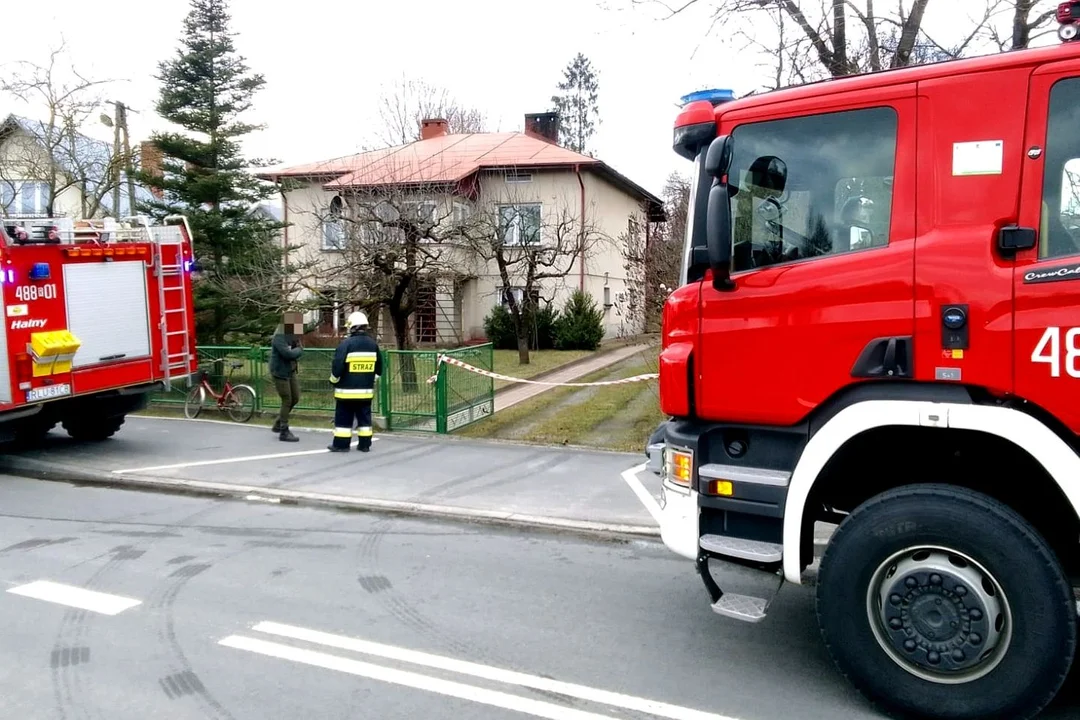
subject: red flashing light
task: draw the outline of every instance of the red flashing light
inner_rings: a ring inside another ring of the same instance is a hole
[[[1070,24],[1080,18],[1080,2],[1071,1],[1073,2],[1064,2],[1059,4],[1056,12],[1057,21],[1062,24]]]

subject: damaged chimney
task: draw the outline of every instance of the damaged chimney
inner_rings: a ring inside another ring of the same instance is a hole
[[[448,120],[440,118],[432,118],[421,120],[421,139],[426,140],[445,136],[449,134],[448,129]]]
[[[542,113],[531,113],[525,115],[525,134],[558,145],[559,137],[559,116],[557,112],[546,112]]]
[[[149,175],[159,177],[163,176],[162,163],[163,156],[161,152],[152,141],[145,141],[140,144],[140,166],[141,170]],[[157,187],[151,187],[150,192],[159,200],[164,197],[163,191]]]

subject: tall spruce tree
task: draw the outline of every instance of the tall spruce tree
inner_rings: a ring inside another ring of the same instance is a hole
[[[187,131],[153,134],[151,141],[161,157],[160,172],[143,167],[142,182],[158,191],[156,199],[146,204],[143,211],[158,217],[178,213],[186,216],[192,228],[195,254],[202,272],[194,286],[198,334],[200,342],[256,341],[265,339],[279,319],[285,300],[283,254],[275,235],[284,225],[254,209],[274,195],[275,187],[254,177],[247,169],[269,163],[243,159],[239,140],[260,127],[242,122],[240,116],[251,108],[253,95],[265,84],[262,75],[252,73],[234,47],[226,0],[191,0],[191,8],[184,21],[181,45],[174,57],[159,64],[160,93],[155,109],[165,119]]]
[[[551,102],[560,116],[560,141],[563,146],[576,152],[592,155],[588,143],[595,133],[599,118],[598,101],[598,80],[597,75],[590,62],[582,53],[578,53],[563,70],[563,80],[557,84],[558,93],[552,97]]]

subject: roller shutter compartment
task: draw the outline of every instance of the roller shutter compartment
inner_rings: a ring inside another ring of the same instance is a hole
[[[148,311],[146,265],[141,261],[64,264],[64,275],[68,328],[82,343],[74,357],[73,368],[84,367],[107,362],[145,358],[151,354]]]

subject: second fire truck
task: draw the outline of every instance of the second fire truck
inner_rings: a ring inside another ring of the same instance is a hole
[[[196,369],[191,273],[193,261],[190,231],[183,217],[168,218],[164,224],[153,224],[145,218],[132,218],[122,221],[13,216],[0,218],[0,315],[5,323],[0,336],[0,440],[36,441],[59,423],[76,440],[101,440],[114,435],[127,414],[145,407],[150,394],[187,380]]]
[[[1034,717],[1056,696],[1075,658],[1079,622],[1074,587],[1080,583],[1080,41],[1054,46],[840,79],[739,99],[724,91],[689,98],[676,122],[674,150],[695,164],[681,283],[664,305],[660,384],[662,410],[670,417],[649,446],[650,460],[662,476],[661,533],[667,547],[695,563],[717,615],[759,623],[783,583],[804,584],[823,544],[816,584],[817,617],[825,643],[841,671],[878,704],[905,717],[965,719]],[[1080,1],[1059,7],[1062,41],[1077,39]]]

